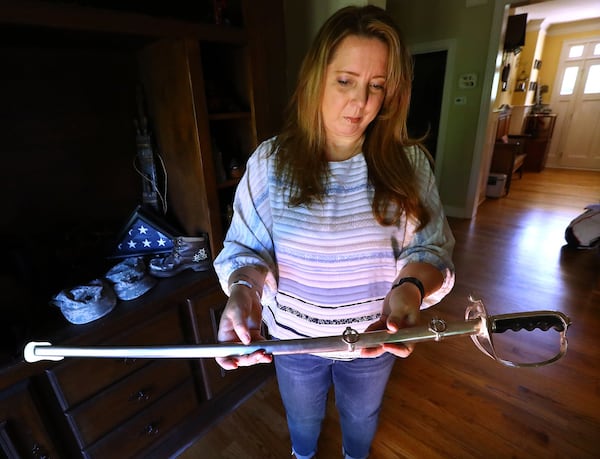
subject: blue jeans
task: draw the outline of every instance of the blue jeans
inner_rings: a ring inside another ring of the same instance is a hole
[[[359,459],[368,457],[371,444],[377,428],[383,396],[395,359],[392,354],[387,353],[377,358],[361,358],[350,361],[333,360],[307,354],[275,356],[274,360],[280,392],[286,412],[293,451],[298,459],[309,459],[315,455],[322,422],[325,416],[328,392],[333,383],[336,405],[340,418],[343,450],[346,459]]]

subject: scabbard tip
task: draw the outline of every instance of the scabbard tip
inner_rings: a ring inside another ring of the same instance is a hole
[[[49,360],[58,361],[64,358],[61,356],[50,356],[38,355],[37,350],[44,347],[48,347],[52,346],[50,342],[35,342],[33,341],[26,344],[23,352],[24,356],[24,360],[29,363],[33,363],[44,360]]]

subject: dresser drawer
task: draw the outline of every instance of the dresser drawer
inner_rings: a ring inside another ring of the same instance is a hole
[[[48,375],[63,410],[67,410],[74,405],[85,400],[109,385],[147,364],[149,360],[143,359],[121,359],[85,358],[83,359],[70,359],[48,370]],[[89,345],[135,345],[168,344],[182,344],[184,340],[177,306],[145,322],[127,332],[102,343],[89,343]]]
[[[194,329],[194,338],[198,344],[209,344],[217,342],[217,332],[221,314],[228,298],[220,289],[216,289],[210,293],[203,292],[202,294],[192,295],[188,298],[188,304],[192,312],[192,322]],[[213,399],[239,382],[240,379],[254,372],[256,368],[251,367],[239,368],[234,371],[226,371],[216,363],[215,359],[208,358],[197,360],[203,382],[204,395],[205,399]]]
[[[36,404],[36,398],[28,378],[0,392],[0,458],[25,458],[34,457],[39,458],[46,457],[55,458],[59,457],[49,433],[43,420],[46,418]]]
[[[98,394],[65,413],[81,449],[89,445],[143,409],[150,405],[187,379],[191,379],[191,373],[188,361],[170,360],[158,360],[131,374],[124,379],[100,392]]]
[[[190,295],[187,302],[192,311],[192,320],[194,331],[194,340],[199,344],[211,344],[217,342],[217,333],[220,316],[226,304],[228,298],[219,287],[219,289],[215,289],[210,292],[201,292],[194,295]]]
[[[111,433],[83,451],[83,457],[88,458],[103,458],[116,457],[131,458],[141,456],[144,452],[159,442],[193,411],[198,407],[198,401],[192,381],[188,381],[172,391],[140,413],[136,417],[116,428]]]

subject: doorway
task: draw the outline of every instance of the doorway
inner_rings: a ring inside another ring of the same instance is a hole
[[[549,153],[548,162],[550,166],[577,169],[600,170],[600,152],[597,147],[600,143],[600,36],[592,39],[564,42],[551,104],[554,110],[558,114],[556,132]]]
[[[447,49],[439,51],[413,54],[414,64],[414,76],[412,88],[410,108],[407,123],[408,132],[411,137],[418,138],[425,136],[423,143],[435,160],[436,156],[440,125],[441,112],[444,89],[444,84],[448,53]]]

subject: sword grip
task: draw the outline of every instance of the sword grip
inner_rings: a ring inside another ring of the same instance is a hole
[[[571,322],[565,315],[559,312],[547,311],[537,311],[539,312],[521,314],[517,313],[490,317],[491,321],[491,331],[494,333],[503,333],[509,330],[517,332],[523,330],[532,331],[536,329],[547,331],[553,329],[559,332],[564,332]]]

